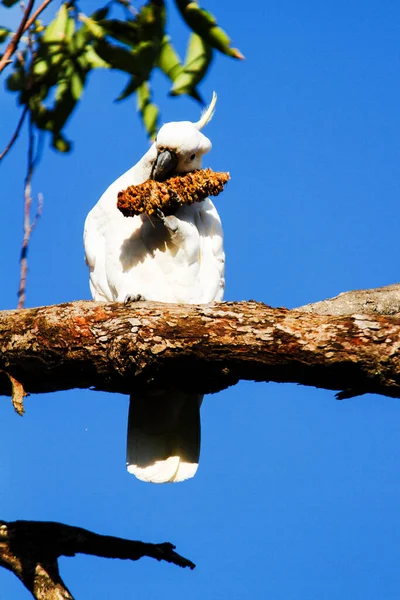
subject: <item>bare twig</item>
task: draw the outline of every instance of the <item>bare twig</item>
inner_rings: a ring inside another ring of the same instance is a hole
[[[15,52],[18,46],[20,40],[25,30],[25,27],[31,12],[34,4],[34,0],[29,0],[27,5],[24,11],[22,19],[19,25],[17,30],[13,36],[4,53],[0,60],[0,74],[4,69],[11,61],[11,57]]]
[[[20,257],[20,282],[18,292],[18,308],[22,308],[25,302],[26,284],[28,265],[27,257],[30,238],[33,231],[41,214],[43,205],[43,199],[41,194],[38,195],[38,200],[36,214],[31,222],[31,207],[32,203],[31,186],[31,182],[35,167],[38,160],[38,152],[35,156],[34,147],[34,126],[30,114],[29,119],[29,132],[28,155],[28,166],[24,186],[24,233]]]
[[[4,68],[5,66],[11,62],[11,56],[17,51],[17,47],[22,34],[28,30],[38,17],[49,4],[53,0],[45,0],[29,18],[28,17],[33,7],[34,0],[28,6],[24,13],[23,18],[17,30],[0,61],[0,73]],[[25,105],[16,129],[9,143],[5,149],[0,155],[0,161],[3,159],[12,147],[18,137],[26,116],[28,109],[28,105]]]
[[[24,29],[24,33],[29,28],[43,11],[50,3],[53,0],[44,0],[44,1],[32,15],[28,20],[25,25]]]
[[[60,556],[74,556],[78,553],[109,558],[136,560],[146,556],[182,567],[195,568],[194,563],[174,552],[175,547],[170,543],[155,544],[96,534],[85,529],[54,522],[17,521],[13,522],[0,521],[0,565],[14,573],[37,600],[74,600],[60,576],[57,561]]]
[[[0,155],[0,161],[3,159],[10,150],[17,139],[19,135],[21,129],[28,111],[28,105],[25,105],[21,116],[18,123],[15,131],[10,141],[7,146]]]

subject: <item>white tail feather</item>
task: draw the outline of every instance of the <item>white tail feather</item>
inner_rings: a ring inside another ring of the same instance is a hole
[[[157,483],[178,482],[193,477],[197,470],[200,451],[200,408],[202,396],[198,394],[191,394],[178,391],[152,391],[131,396],[128,423],[127,460],[127,467],[128,471],[142,481]]]
[[[141,481],[153,483],[171,483],[180,482],[193,477],[198,469],[198,463],[189,463],[182,461],[180,457],[170,457],[163,461],[157,461],[152,465],[146,468],[142,468],[132,464],[127,466],[128,472],[132,474]]]
[[[199,120],[195,123],[194,124],[196,128],[200,131],[212,118],[214,114],[217,100],[217,96],[216,92],[213,92],[212,98],[210,103],[208,107],[203,111]]]

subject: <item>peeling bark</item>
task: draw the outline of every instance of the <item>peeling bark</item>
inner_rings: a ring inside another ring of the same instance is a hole
[[[333,390],[344,390],[343,397],[369,392],[400,398],[400,316],[358,314],[342,316],[320,315],[298,310],[275,308],[251,301],[208,305],[179,305],[139,302],[126,306],[116,303],[79,302],[0,313],[0,370],[0,394],[11,394],[10,375],[21,384],[26,392],[35,393],[87,387],[112,392],[129,393],[142,386],[173,387],[200,393],[216,392],[236,383],[241,379],[260,381],[292,382]]]
[[[181,556],[174,551],[175,546],[169,543],[153,544],[96,534],[85,529],[54,522],[15,521],[9,522],[0,521],[0,565],[14,573],[31,593],[36,600],[73,600],[73,597],[60,577],[57,560],[61,556],[74,556],[79,553],[109,558],[136,560],[146,556],[192,569],[196,566],[189,560]]]

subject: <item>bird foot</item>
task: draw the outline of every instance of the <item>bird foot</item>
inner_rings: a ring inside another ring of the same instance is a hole
[[[174,215],[165,216],[162,210],[158,208],[157,208],[155,212],[156,216],[171,233],[176,233],[178,229],[179,225],[178,220]]]
[[[164,223],[164,222],[166,218],[163,212],[160,208],[157,207],[155,210],[155,214],[158,219]]]
[[[144,296],[140,294],[133,295],[129,294],[128,293],[125,297],[124,301],[124,305],[128,305],[128,304],[136,302],[144,301],[146,300]]]

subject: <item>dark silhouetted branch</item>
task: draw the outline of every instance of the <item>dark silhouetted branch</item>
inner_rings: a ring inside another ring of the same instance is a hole
[[[25,105],[15,131],[6,147],[2,152],[0,155],[0,161],[2,160],[11,149],[18,137],[28,111],[28,105]]]
[[[108,558],[135,560],[145,557],[150,557],[160,561],[165,561],[183,567],[195,568],[194,563],[174,552],[175,547],[170,543],[153,544],[96,534],[85,529],[54,522],[17,521],[13,522],[0,521],[0,565],[14,573],[37,600],[73,600],[73,597],[60,577],[57,560],[61,556],[74,556],[79,553]]]

